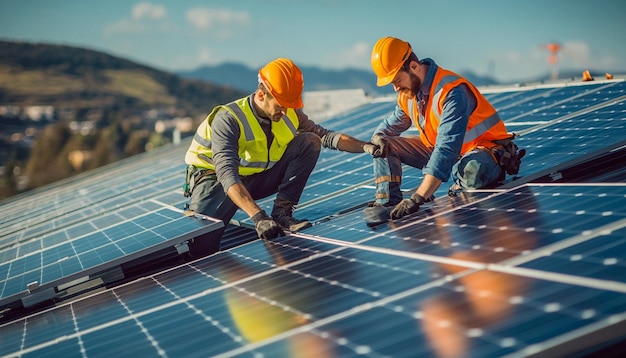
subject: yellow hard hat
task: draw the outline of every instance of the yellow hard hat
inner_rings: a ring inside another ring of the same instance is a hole
[[[372,68],[377,77],[377,86],[384,86],[390,83],[394,78],[411,53],[412,49],[409,43],[399,39],[391,37],[385,37],[378,40],[372,49],[371,60]]]
[[[284,58],[279,58],[270,62],[260,69],[259,74],[259,82],[263,83],[266,88],[281,106],[288,108],[303,108],[301,96],[304,83],[302,72],[290,59]]]

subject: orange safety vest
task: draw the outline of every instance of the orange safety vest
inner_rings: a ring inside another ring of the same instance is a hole
[[[513,137],[507,131],[503,122],[497,112],[484,96],[467,80],[453,72],[439,67],[435,75],[431,86],[428,100],[426,104],[424,117],[420,114],[416,97],[411,97],[403,92],[398,95],[398,104],[406,114],[411,117],[419,130],[422,143],[428,147],[434,148],[442,113],[444,101],[450,91],[461,84],[466,84],[475,96],[477,104],[469,119],[464,138],[461,155],[478,147],[492,148],[498,145],[492,141]]]

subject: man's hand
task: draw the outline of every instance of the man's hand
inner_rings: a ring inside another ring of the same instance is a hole
[[[371,155],[375,158],[380,154],[380,150],[379,147],[371,143],[367,143],[363,145],[363,152],[367,153]]]
[[[250,218],[255,224],[255,228],[257,232],[259,238],[267,240],[286,235],[282,229],[272,218],[268,216],[264,210],[262,210]]]
[[[374,135],[371,139],[371,143],[379,149],[374,153],[371,153],[374,158],[378,158],[382,157],[383,158],[387,157],[388,153],[388,148],[383,134],[379,133]]]
[[[406,199],[397,204],[391,212],[389,217],[394,220],[398,219],[404,216],[417,212],[422,204],[428,201],[420,195],[415,193],[408,199]]]

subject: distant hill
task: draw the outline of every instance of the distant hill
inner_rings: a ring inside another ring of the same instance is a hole
[[[0,41],[0,105],[52,105],[56,107],[91,108],[108,108],[138,110],[170,106],[182,109],[192,115],[209,112],[214,105],[227,102],[239,97],[245,93],[235,89],[202,81],[185,78],[104,53],[82,48],[61,45]]]
[[[389,86],[377,88],[375,76],[371,71],[354,69],[336,70],[331,70],[314,67],[300,66],[304,77],[305,91],[310,91],[363,88],[368,94],[379,95],[393,93],[393,88]],[[234,63],[225,63],[220,65],[208,66],[203,66],[194,70],[177,73],[184,78],[198,79],[251,92],[256,88],[256,81],[258,69],[252,69],[242,64]],[[499,83],[492,78],[478,75],[468,71],[459,73],[478,86],[491,85]]]
[[[190,134],[215,105],[229,102],[247,94],[234,88],[186,78],[104,53],[87,49],[62,45],[0,41],[0,199],[34,188],[170,143],[179,136]]]
[[[369,93],[382,93],[381,89],[376,87],[374,75],[370,72],[366,71],[350,69],[344,70],[325,70],[314,67],[299,66],[302,70],[305,82],[304,91],[314,91],[336,89],[345,89],[362,88]],[[191,79],[198,79],[251,92],[256,88],[258,68],[252,69],[242,64],[234,63],[225,63],[220,65],[208,66],[203,66],[191,71],[179,72],[180,76]]]

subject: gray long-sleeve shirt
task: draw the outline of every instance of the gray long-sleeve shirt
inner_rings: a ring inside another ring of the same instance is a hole
[[[218,181],[222,184],[225,192],[234,184],[241,182],[238,171],[239,162],[238,147],[238,143],[240,135],[240,127],[237,119],[227,110],[221,109],[216,114],[211,125],[212,131],[212,140],[213,160]],[[331,149],[336,149],[341,133],[329,130],[312,121],[300,108],[296,112],[299,122],[298,132],[312,132],[318,135],[322,140],[322,146]],[[262,118],[258,115],[253,104],[254,93],[247,98],[255,116],[261,125],[268,139],[268,145],[272,145],[273,135],[271,131],[271,120]]]

